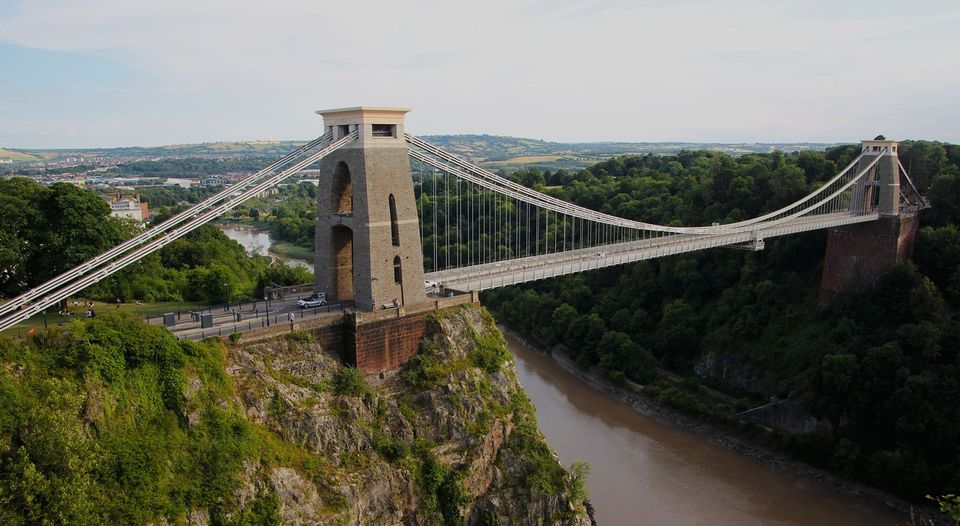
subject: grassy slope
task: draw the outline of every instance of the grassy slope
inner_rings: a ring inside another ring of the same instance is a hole
[[[476,323],[477,311],[454,310],[468,329],[433,333],[436,350],[452,337],[474,341],[454,357],[435,354],[396,379],[399,391],[370,388],[355,369],[344,367],[314,344],[305,332],[245,350],[229,348],[218,340],[178,342],[161,327],[146,325],[130,312],[108,312],[92,320],[76,320],[67,327],[41,331],[24,341],[0,337],[0,464],[0,524],[181,524],[209,518],[211,524],[232,525],[279,524],[285,507],[301,505],[296,495],[282,505],[273,476],[291,468],[316,489],[323,506],[305,508],[311,522],[340,525],[351,511],[346,494],[364,496],[367,483],[392,471],[417,494],[412,500],[421,523],[462,522],[465,472],[440,457],[450,453],[442,444],[410,439],[434,431],[444,440],[450,440],[436,416],[452,407],[486,408],[482,422],[452,416],[452,421],[474,433],[487,434],[494,418],[507,418],[515,424],[501,467],[524,479],[518,490],[512,478],[501,482],[505,504],[481,503],[514,520],[524,513],[526,499],[548,505],[564,493],[582,499],[582,478],[575,489],[538,432],[532,407],[520,391],[509,397],[510,407],[490,398],[493,393],[467,387],[504,381],[500,371],[509,356],[488,315]],[[326,449],[312,450],[290,434],[310,428],[311,418],[319,418],[334,438],[348,431],[356,439],[341,443],[340,461]],[[560,524],[583,524],[568,504],[550,509]],[[482,435],[464,453],[481,454]],[[472,378],[462,389],[451,391],[448,385]],[[359,411],[359,417],[339,418],[348,409]],[[421,426],[416,434],[404,432],[411,424]],[[304,426],[285,425],[289,416]],[[323,378],[307,382],[310,372]],[[506,386],[519,390],[516,378]],[[259,355],[260,365],[249,363]],[[430,400],[445,398],[439,406]]]

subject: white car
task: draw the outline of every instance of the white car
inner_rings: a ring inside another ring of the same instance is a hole
[[[305,299],[301,299],[296,302],[299,308],[309,308],[321,306],[325,306],[327,302],[325,294],[319,294]]]
[[[425,280],[425,291],[428,293],[433,293],[438,291],[439,290],[439,286],[437,282],[429,280]]]

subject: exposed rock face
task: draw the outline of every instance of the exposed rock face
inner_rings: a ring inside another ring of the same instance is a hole
[[[588,525],[581,482],[561,468],[537,428],[532,407],[522,391],[502,337],[486,312],[474,306],[443,311],[431,319],[418,356],[401,370],[360,380],[355,371],[343,369],[338,360],[313,343],[282,340],[229,350],[228,373],[232,378],[245,416],[275,435],[275,460],[250,471],[237,497],[240,508],[269,496],[278,502],[280,519],[286,524],[371,524],[394,525],[461,524]]]

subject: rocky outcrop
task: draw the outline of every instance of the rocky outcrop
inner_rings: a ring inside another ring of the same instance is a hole
[[[466,524],[543,524],[576,525],[589,524],[582,493],[582,481],[562,468],[537,428],[532,406],[523,393],[501,334],[486,311],[473,306],[441,311],[429,319],[419,354],[401,370],[363,378],[312,342],[286,339],[229,349],[227,371],[233,381],[238,402],[247,418],[259,425],[272,449],[244,475],[243,487],[238,492],[238,507],[276,505],[283,524],[378,524],[389,525]]]

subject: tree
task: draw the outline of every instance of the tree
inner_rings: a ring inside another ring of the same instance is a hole
[[[600,368],[608,373],[618,371],[623,373],[628,377],[638,382],[645,383],[655,379],[657,375],[656,368],[656,360],[648,350],[637,345],[627,334],[617,331],[610,331],[605,333],[598,346],[598,353],[600,357],[599,364]]]
[[[110,216],[110,206],[95,193],[70,184],[58,183],[46,187],[24,178],[0,180],[0,218],[4,226],[0,235],[0,294],[9,296],[41,283],[83,262],[132,235],[134,231],[130,224]]]
[[[659,356],[666,362],[677,365],[685,363],[699,353],[699,318],[690,306],[683,299],[677,299],[667,303],[663,310],[663,314],[657,331],[658,349]]]

